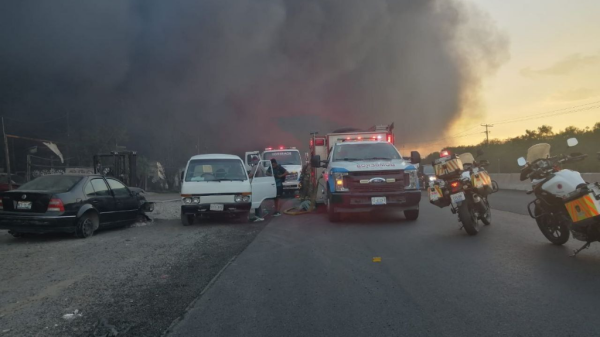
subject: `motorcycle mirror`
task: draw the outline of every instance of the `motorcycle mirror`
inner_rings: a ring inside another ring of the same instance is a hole
[[[522,167],[526,165],[527,163],[525,158],[523,157],[519,157],[517,161],[519,166]]]
[[[577,145],[578,145],[578,140],[575,138],[569,138],[567,141],[568,147],[573,147]]]

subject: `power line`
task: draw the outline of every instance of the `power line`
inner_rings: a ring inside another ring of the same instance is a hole
[[[488,129],[494,126],[495,125],[489,124],[481,124],[481,126],[484,126],[486,130],[484,133],[486,134],[486,146],[489,146],[489,135],[490,131]]]

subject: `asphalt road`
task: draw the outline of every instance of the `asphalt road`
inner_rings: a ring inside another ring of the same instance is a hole
[[[402,216],[352,217],[339,224],[329,224],[324,214],[280,217],[270,222],[249,246],[231,263],[170,332],[170,336],[558,336],[600,336],[600,244],[595,244],[576,258],[569,257],[570,251],[581,243],[572,239],[562,248],[549,244],[528,216],[523,215],[530,197],[521,192],[502,191],[490,199],[494,208],[492,225],[484,228],[477,237],[469,237],[459,227],[456,217],[447,209],[439,209],[424,202],[420,218],[415,223],[402,220]]]

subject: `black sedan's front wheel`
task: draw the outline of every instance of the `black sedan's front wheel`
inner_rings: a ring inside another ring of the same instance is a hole
[[[95,231],[98,227],[98,217],[90,213],[86,213],[80,217],[77,223],[75,234],[78,238],[86,238],[92,236]]]

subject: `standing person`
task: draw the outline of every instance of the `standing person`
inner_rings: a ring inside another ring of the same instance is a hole
[[[275,206],[275,211],[273,216],[279,216],[281,215],[280,211],[279,200],[283,193],[283,183],[285,178],[288,174],[287,170],[277,163],[276,159],[274,157],[271,161],[273,171],[273,175],[275,179],[276,183],[277,194],[274,200]]]

